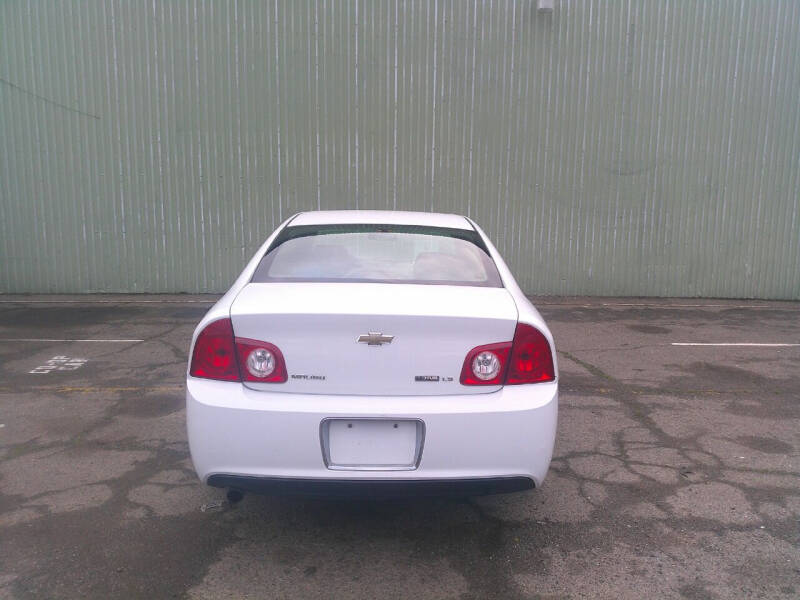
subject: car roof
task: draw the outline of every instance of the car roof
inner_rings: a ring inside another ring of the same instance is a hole
[[[294,226],[336,224],[379,224],[402,225],[415,225],[473,230],[472,224],[463,216],[453,214],[420,212],[367,210],[336,210],[332,211],[318,211],[299,213],[287,226]]]

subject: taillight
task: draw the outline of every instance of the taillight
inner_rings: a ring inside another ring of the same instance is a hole
[[[541,332],[528,324],[518,323],[516,329],[506,379],[506,384],[511,385],[554,381],[556,376],[549,342]]]
[[[513,385],[551,381],[555,380],[555,372],[549,343],[542,333],[528,324],[517,323],[513,342],[504,342],[479,346],[474,348],[468,353],[463,365],[460,380],[462,385]]]
[[[463,365],[460,380],[462,385],[499,385],[503,383],[511,344],[510,342],[503,342],[475,347],[468,353]]]
[[[234,338],[232,326],[230,319],[225,318],[212,322],[205,327],[198,336],[194,346],[190,368],[190,376],[227,381],[239,381],[240,379],[234,346]]]
[[[287,380],[286,368],[282,353],[275,345],[261,341],[243,338],[235,338],[236,348],[243,381],[270,383],[281,383]]]
[[[194,346],[190,367],[190,376],[225,381],[246,381],[276,383],[281,383],[287,380],[286,366],[282,353],[274,344],[245,338],[235,338],[231,320],[224,317],[207,325],[198,336]]]

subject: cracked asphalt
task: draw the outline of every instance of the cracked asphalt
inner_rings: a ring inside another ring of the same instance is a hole
[[[386,502],[320,500],[248,496],[234,507],[225,503],[223,491],[200,485],[192,469],[185,436],[183,380],[191,330],[214,300],[194,296],[0,297],[0,598],[532,598],[800,598],[800,347],[674,346],[675,342],[800,344],[800,304],[783,302],[601,299],[539,299],[537,304],[555,334],[561,370],[561,405],[555,456],[543,488],[530,492],[466,499],[426,499]],[[62,341],[91,339],[143,340],[114,342]]]

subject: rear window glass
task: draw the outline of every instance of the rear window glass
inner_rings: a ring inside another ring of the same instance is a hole
[[[281,232],[262,259],[252,278],[252,282],[364,282],[503,287],[495,265],[477,232],[468,230],[420,226],[357,224],[352,225],[316,225],[288,227]]]

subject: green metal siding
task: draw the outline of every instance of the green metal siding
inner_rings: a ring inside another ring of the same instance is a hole
[[[467,213],[487,229],[526,291],[536,294],[575,294],[800,298],[800,2],[793,0],[556,1],[554,12],[538,12],[535,1],[317,2],[42,1],[1,0],[0,21],[0,292],[199,292],[224,290],[259,244],[281,220],[294,212],[319,208],[389,208]]]

